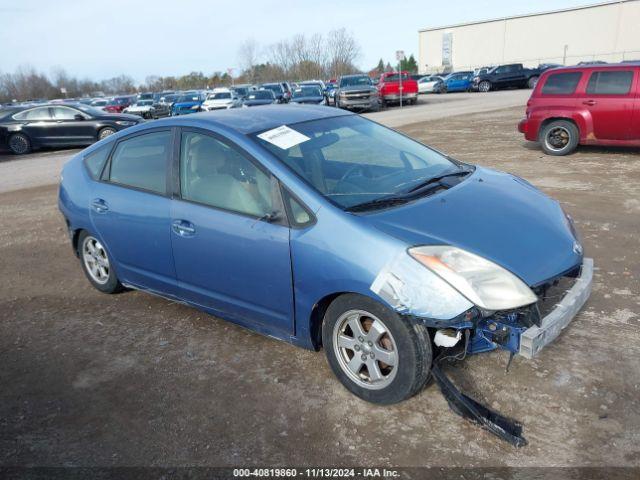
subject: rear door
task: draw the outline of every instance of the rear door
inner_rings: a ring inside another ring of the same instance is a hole
[[[289,243],[289,228],[286,224],[276,180],[247,155],[221,138],[203,130],[182,129],[179,158],[174,162],[174,171],[180,171],[171,210],[171,240],[181,297],[219,313],[223,317],[253,326],[268,332],[278,331],[284,335],[293,334],[293,299],[292,276]],[[280,218],[270,221],[266,218],[274,212],[280,212]]]
[[[94,183],[90,206],[90,216],[96,232],[114,260],[118,277],[125,283],[168,296],[176,296],[177,284],[171,248],[170,225],[170,210],[171,202],[167,188],[173,140],[173,133],[170,128],[149,130],[123,138],[116,144],[102,175],[102,181]]]
[[[13,115],[13,119],[20,122],[22,131],[34,142],[41,145],[52,145],[53,120],[50,107],[38,107],[32,109],[23,111]]]
[[[636,99],[637,72],[633,67],[628,68],[601,69],[595,69],[591,71],[584,90],[579,99],[580,106],[589,112],[592,122],[592,132],[587,132],[587,141],[609,140],[627,140],[631,138],[634,103]]]
[[[635,71],[636,78],[635,83],[634,108],[631,125],[630,135],[630,139],[636,142],[640,141],[640,69],[636,68]]]

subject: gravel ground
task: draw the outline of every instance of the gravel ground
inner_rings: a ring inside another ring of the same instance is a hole
[[[517,450],[453,414],[434,385],[409,401],[390,407],[371,406],[348,393],[331,375],[322,352],[310,352],[253,333],[193,309],[136,291],[107,297],[90,287],[71,251],[56,204],[56,187],[51,185],[0,193],[0,465],[118,466],[249,465],[535,466],[640,466],[640,166],[639,151],[585,148],[566,158],[545,157],[535,145],[526,144],[514,129],[522,108],[466,115],[405,126],[402,130],[462,160],[516,173],[560,200],[574,218],[583,236],[586,254],[596,259],[593,296],[571,326],[533,362],[517,357],[506,374],[507,354],[498,352],[470,357],[462,366],[447,369],[455,381],[498,410],[523,422],[529,446]]]

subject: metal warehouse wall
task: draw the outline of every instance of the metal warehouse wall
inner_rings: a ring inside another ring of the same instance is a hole
[[[445,50],[450,50],[451,67],[455,70],[506,63],[523,63],[530,67],[544,62],[573,64],[585,60],[604,60],[610,62],[640,59],[640,0],[624,0],[559,11],[515,17],[423,30],[419,31],[419,70],[423,73],[443,70],[443,37]],[[565,44],[567,49],[565,58]]]

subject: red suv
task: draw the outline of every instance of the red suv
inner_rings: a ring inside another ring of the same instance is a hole
[[[565,155],[573,151],[579,145],[640,146],[640,64],[613,64],[578,67],[564,67],[547,71],[542,74],[527,104],[526,117],[518,124],[518,130],[525,135],[527,140],[540,142],[544,152],[550,155]]]

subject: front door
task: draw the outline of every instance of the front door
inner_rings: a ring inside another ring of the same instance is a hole
[[[293,334],[293,295],[288,226],[282,222],[283,211],[276,181],[243,153],[208,133],[200,131],[182,130],[179,160],[180,194],[173,202],[171,212],[171,237],[178,281],[182,297],[230,319],[251,324],[268,332],[275,330],[287,334]]]
[[[52,107],[53,117],[53,130],[56,143],[62,145],[83,145],[93,143],[96,139],[96,131],[88,116],[78,110],[65,106],[57,106]]]
[[[584,94],[579,97],[580,106],[588,110],[591,116],[593,127],[593,137],[586,140],[629,140],[631,133],[631,127],[634,105],[634,95],[632,87],[638,81],[634,79],[634,69],[596,70],[591,72]]]
[[[177,292],[177,283],[171,248],[170,217],[171,200],[167,194],[167,171],[169,167],[172,148],[172,130],[167,129],[128,137],[118,142],[103,175],[103,181],[94,184],[89,207],[91,219],[96,232],[115,264],[115,269],[120,280],[124,283],[169,296],[175,296]]]

